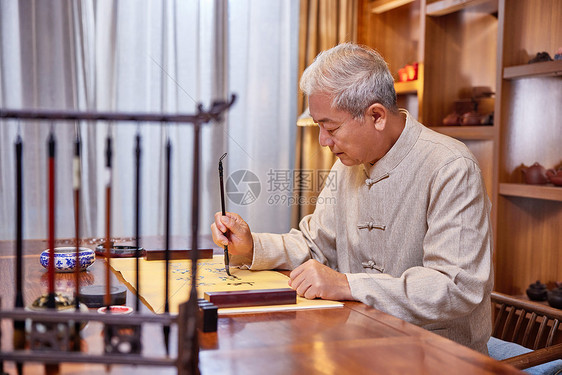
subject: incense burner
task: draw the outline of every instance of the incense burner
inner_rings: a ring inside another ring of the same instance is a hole
[[[76,247],[58,247],[54,249],[54,263],[56,272],[74,272],[76,265]],[[84,247],[79,247],[79,270],[82,271],[86,270],[95,260],[95,254],[94,250]],[[41,253],[40,262],[42,266],[48,269],[49,261],[50,249],[46,249]]]

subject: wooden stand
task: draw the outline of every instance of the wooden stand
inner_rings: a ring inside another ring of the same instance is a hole
[[[0,118],[37,120],[76,121],[90,120],[101,121],[146,122],[160,124],[169,122],[180,123],[191,123],[194,129],[193,154],[194,154],[192,202],[191,207],[192,227],[191,234],[192,238],[191,249],[196,249],[191,253],[192,267],[192,286],[189,300],[180,306],[180,314],[175,318],[166,313],[159,315],[142,315],[138,313],[130,315],[103,314],[79,312],[59,313],[55,310],[49,311],[31,312],[19,307],[12,310],[2,310],[0,301],[0,338],[2,324],[1,320],[8,319],[14,322],[31,320],[31,333],[23,341],[33,340],[29,350],[16,348],[11,351],[0,350],[0,371],[3,372],[3,360],[9,360],[20,364],[27,362],[41,362],[48,365],[68,362],[162,366],[176,366],[178,374],[199,374],[199,352],[197,326],[200,315],[195,282],[198,255],[202,252],[198,250],[199,179],[200,126],[211,121],[219,121],[224,113],[235,102],[235,94],[227,101],[222,100],[213,102],[209,110],[204,110],[202,104],[198,105],[197,113],[193,115],[178,114],[174,115],[131,113],[112,113],[90,112],[10,110],[0,109]],[[142,331],[146,323],[160,324],[166,332],[171,325],[178,325],[178,358],[162,357],[148,357],[142,353]],[[72,351],[72,345],[75,322],[97,321],[103,323],[104,354],[97,354]],[[108,264],[110,259],[109,249],[110,237],[107,229],[106,250]],[[106,294],[106,306],[111,303],[109,289]],[[51,244],[50,248],[54,248],[54,236],[50,236]],[[122,345],[131,349],[126,351],[122,350]],[[110,214],[108,209],[107,219],[108,227]],[[109,275],[105,284],[109,288]],[[54,286],[50,286],[50,293],[54,291]],[[139,255],[135,248],[135,256]]]
[[[50,335],[43,329],[51,327],[56,330],[56,334],[51,335],[57,337],[56,345],[48,341],[49,349],[45,350],[41,343],[31,345],[27,351],[22,349],[9,351],[0,350],[0,362],[9,361],[24,363],[29,362],[41,362],[46,364],[75,363],[121,364],[155,366],[177,366],[180,373],[179,364],[184,363],[191,353],[178,350],[178,358],[162,357],[151,357],[144,355],[141,351],[140,335],[131,335],[126,338],[132,348],[140,348],[136,350],[124,353],[104,344],[105,352],[101,354],[96,354],[72,351],[70,344],[72,337],[72,327],[74,322],[82,322],[95,321],[103,323],[106,336],[100,336],[100,340],[119,342],[124,340],[118,328],[135,326],[140,332],[146,324],[177,325],[179,321],[185,322],[195,320],[197,316],[185,316],[185,309],[180,309],[180,314],[174,317],[168,314],[152,315],[133,314],[129,315],[119,315],[79,312],[33,311],[17,308],[18,309],[6,310],[0,309],[0,321],[5,319],[14,320],[28,320],[32,322],[29,338]],[[182,341],[187,332],[178,329],[178,342]],[[37,326],[41,326],[41,332],[34,332]],[[0,323],[0,337],[2,326]]]

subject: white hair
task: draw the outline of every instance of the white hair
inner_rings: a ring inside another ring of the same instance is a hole
[[[379,103],[389,110],[395,113],[398,111],[394,86],[394,80],[388,68],[387,64],[378,52],[367,47],[351,43],[344,43],[318,54],[314,61],[304,72],[300,81],[300,88],[308,96],[314,93],[325,93],[332,97],[332,105],[337,109],[347,111],[356,118],[361,119],[369,106],[375,103]]]

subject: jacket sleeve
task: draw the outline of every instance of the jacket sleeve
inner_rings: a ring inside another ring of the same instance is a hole
[[[278,269],[291,270],[310,259],[315,259],[324,264],[336,269],[337,265],[335,244],[334,204],[318,204],[313,214],[305,216],[299,224],[299,230],[293,229],[288,234],[252,233],[254,244],[254,253],[251,265],[245,265],[253,270]],[[332,192],[328,189],[323,189],[318,198],[318,202],[334,202]]]
[[[472,159],[462,157],[448,163],[437,171],[429,190],[429,203],[427,213],[427,231],[423,241],[423,266],[410,267],[398,277],[393,277],[387,274],[346,273],[354,298],[378,309],[418,325],[423,325],[466,316],[479,306],[489,295],[493,284],[492,265],[492,239],[489,215],[491,206],[482,180],[479,168]]]

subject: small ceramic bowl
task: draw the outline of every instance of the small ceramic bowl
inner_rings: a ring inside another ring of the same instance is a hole
[[[55,272],[74,272],[76,265],[76,247],[58,247],[54,249],[55,267]],[[94,250],[80,246],[79,251],[79,263],[80,271],[86,270],[95,260],[95,254]],[[46,249],[41,253],[40,262],[42,266],[48,269],[49,261],[50,249]]]
[[[113,314],[129,314],[133,312],[132,308],[128,306],[118,305],[112,305],[114,306],[110,306],[110,313]],[[107,314],[107,308],[108,307],[104,306],[97,309],[97,312],[101,314]]]

